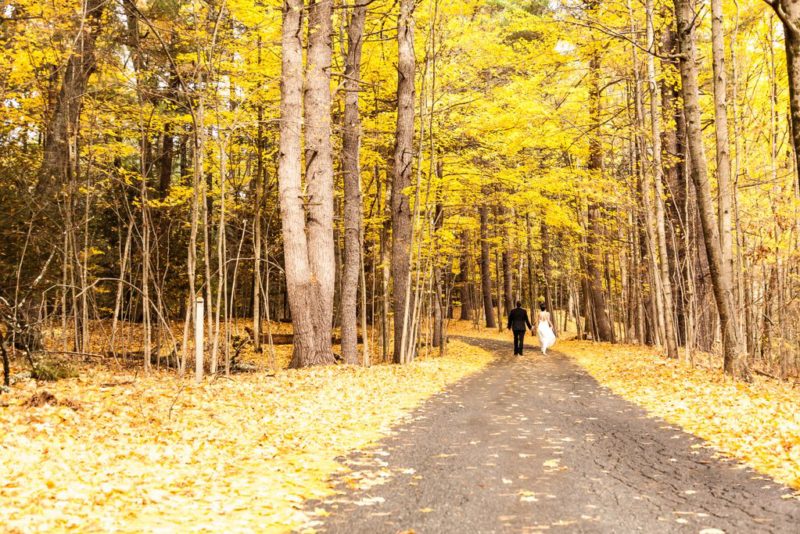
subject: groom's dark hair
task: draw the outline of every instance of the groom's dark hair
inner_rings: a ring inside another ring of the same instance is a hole
[[[523,305],[522,304],[520,301],[516,301],[516,307],[519,308]]]

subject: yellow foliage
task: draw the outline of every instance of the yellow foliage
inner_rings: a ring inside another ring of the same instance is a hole
[[[491,361],[491,354],[454,340],[450,345],[447,357],[422,360],[407,366],[377,366],[370,368],[331,367],[215,379],[194,387],[168,373],[155,372],[147,376],[103,371],[45,386],[59,401],[57,406],[28,407],[23,404],[41,388],[29,381],[14,388],[0,416],[0,451],[0,505],[4,512],[4,528],[26,531],[141,531],[164,530],[287,531],[308,521],[302,507],[304,499],[324,497],[332,491],[326,480],[334,473],[345,469],[334,459],[378,440],[408,412],[447,385],[481,369]]]

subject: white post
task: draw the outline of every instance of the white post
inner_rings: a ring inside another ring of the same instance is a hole
[[[195,322],[194,326],[195,336],[195,352],[196,374],[196,382],[198,383],[202,382],[204,369],[203,370],[204,358],[204,299],[201,297],[197,297],[195,307]]]

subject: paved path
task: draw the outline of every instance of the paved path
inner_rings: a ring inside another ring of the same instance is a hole
[[[338,533],[414,533],[565,532],[679,532],[734,533],[773,532],[800,533],[800,501],[780,497],[790,491],[734,462],[719,459],[698,440],[658,419],[647,418],[643,410],[610,393],[564,356],[555,353],[544,356],[529,347],[523,359],[511,357],[512,343],[468,339],[464,340],[502,354],[495,364],[431,399],[375,449],[352,456],[345,461],[355,472],[337,481],[342,494],[324,503],[310,503],[331,513],[317,530]]]

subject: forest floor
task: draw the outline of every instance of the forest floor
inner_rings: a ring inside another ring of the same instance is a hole
[[[330,514],[307,525],[322,532],[537,532],[547,530],[578,532],[796,532],[800,514],[800,502],[790,489],[733,460],[723,458],[701,440],[613,393],[561,352],[551,352],[546,356],[529,349],[524,357],[511,357],[511,341],[486,330],[481,339],[466,338],[471,344],[494,352],[498,357],[490,367],[434,397],[377,447],[350,455],[345,461],[352,471],[338,475],[339,495],[309,504]],[[615,347],[568,342],[558,345],[618,391],[632,397],[642,388],[653,398],[669,401],[657,382],[665,377],[650,369],[678,368],[640,355],[625,356]],[[745,419],[754,414],[719,411],[719,419]],[[722,387],[738,391],[739,404],[748,404],[740,387],[720,380]],[[678,377],[684,387],[694,378],[688,371]],[[740,442],[758,441],[761,437],[739,434]]]
[[[650,348],[559,339],[556,352],[543,358],[529,335],[525,358],[512,359],[510,333],[453,321],[447,356],[423,349],[421,360],[410,366],[337,367],[286,371],[291,345],[257,354],[245,349],[241,358],[255,367],[256,372],[209,378],[199,386],[165,369],[142,373],[139,364],[111,359],[76,363],[78,376],[51,383],[26,379],[21,360],[15,361],[16,384],[0,400],[0,507],[5,513],[0,531],[101,530],[251,530],[284,531],[301,528],[367,532],[414,528],[419,532],[447,532],[457,530],[536,530],[561,526],[571,530],[605,531],[699,529],[785,531],[786,522],[800,520],[799,503],[787,487],[800,488],[800,391],[791,384],[758,377],[751,385],[726,379],[717,368],[667,360]],[[119,341],[131,352],[137,349],[135,325]],[[274,333],[289,333],[289,325],[272,324]],[[47,343],[52,346],[59,338],[51,333]],[[95,342],[99,353],[108,340]]]
[[[454,382],[485,367],[493,357],[487,352],[454,340],[445,357],[422,359],[409,366],[376,365],[369,368],[335,367],[241,374],[207,380],[199,385],[165,370],[153,370],[148,374],[122,366],[93,364],[80,367],[78,376],[48,383],[21,378],[7,394],[0,394],[0,531],[148,531],[203,530],[237,532],[257,530],[282,532],[310,520],[302,505],[305,500],[322,497],[330,492],[329,477],[344,468],[334,459],[375,442],[424,400]]]

